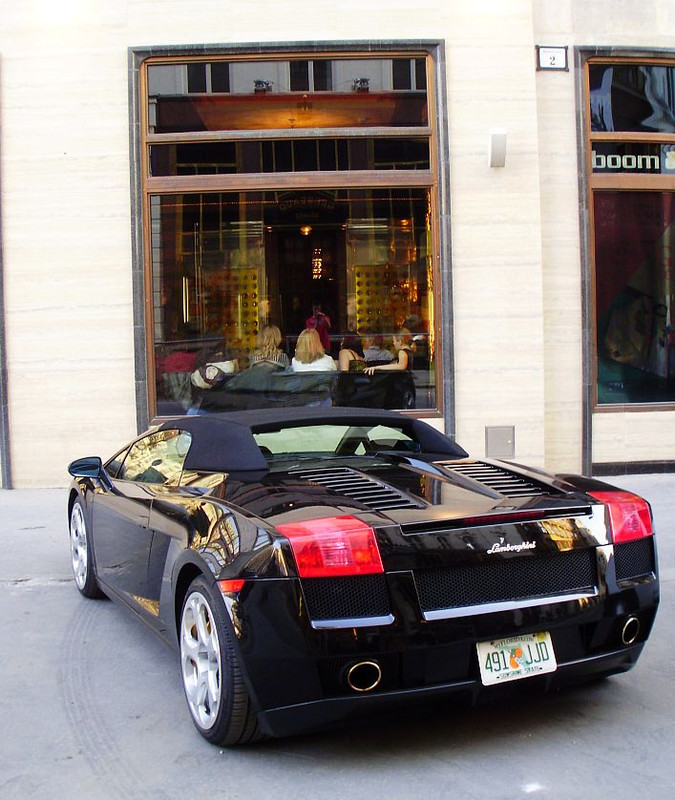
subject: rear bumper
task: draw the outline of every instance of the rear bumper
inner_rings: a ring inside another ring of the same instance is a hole
[[[404,712],[426,704],[438,698],[455,696],[464,705],[475,705],[495,692],[494,688],[482,686],[479,681],[465,680],[428,687],[328,698],[265,710],[258,714],[259,725],[266,734],[279,737],[293,735],[316,728],[347,723],[352,720],[395,712]],[[545,692],[627,671],[634,666],[645,644],[639,643],[615,651],[560,664],[554,673],[520,680],[500,687],[498,691],[502,692],[508,687],[529,685],[534,693]]]
[[[393,621],[372,627],[360,627],[354,619],[351,626],[320,630],[313,626],[297,579],[250,580],[239,600],[230,607],[242,671],[259,714],[260,728],[270,735],[281,736],[364,717],[402,710],[444,696],[456,698],[458,706],[474,705],[483,697],[489,698],[513,691],[536,692],[626,671],[634,666],[650,633],[659,603],[659,582],[653,575],[631,580],[609,593],[604,583],[599,594],[590,597],[557,599],[544,598],[535,606],[495,609],[488,613],[424,621],[405,575],[389,575],[388,590],[392,600]],[[484,687],[480,680],[476,643],[523,633],[549,632],[558,666],[556,672],[525,678],[494,687]],[[375,661],[382,680],[370,691],[355,691],[347,678],[354,665]],[[630,619],[629,629],[630,637],[623,634]]]

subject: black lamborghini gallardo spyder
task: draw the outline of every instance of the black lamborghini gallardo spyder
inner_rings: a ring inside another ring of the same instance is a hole
[[[635,664],[651,630],[660,597],[651,509],[644,499],[588,477],[548,474],[509,463],[470,458],[462,448],[423,421],[392,412],[330,408],[295,408],[176,418],[137,438],[104,463],[97,457],[82,458],[68,467],[74,479],[67,496],[72,564],[76,585],[86,598],[104,594],[124,604],[179,650],[183,688],[195,726],[206,739],[220,745],[242,744],[267,736],[286,735],[443,696],[474,700],[514,684],[537,691],[625,671]]]

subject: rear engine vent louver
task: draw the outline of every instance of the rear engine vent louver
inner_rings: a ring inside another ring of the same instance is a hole
[[[322,486],[350,498],[361,502],[368,507],[378,510],[385,510],[403,508],[419,508],[423,506],[412,498],[389,485],[349,468],[330,468],[324,469],[291,470],[289,473],[302,479]]]
[[[513,498],[561,494],[558,490],[548,485],[487,462],[475,461],[471,462],[439,462],[447,469],[496,491],[509,498]]]

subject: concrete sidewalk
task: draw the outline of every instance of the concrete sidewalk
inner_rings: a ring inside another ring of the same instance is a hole
[[[213,798],[284,800],[291,794],[316,800],[426,797],[430,800],[512,800],[526,796],[547,800],[567,800],[571,797],[671,799],[675,780],[675,708],[670,667],[674,648],[675,475],[628,475],[606,481],[646,497],[655,511],[663,598],[652,635],[636,668],[627,674],[565,692],[465,711],[440,703],[436,712],[351,727],[344,730],[270,741],[254,747],[225,750],[210,746],[194,730],[182,695],[177,656],[115,604],[82,599],[74,586],[70,569],[64,489],[0,491],[0,620],[3,646],[0,667],[0,797],[4,800],[61,800],[77,794],[90,800],[170,800],[205,791]]]
[[[69,555],[67,526],[66,489],[49,489],[31,490],[19,489],[15,490],[0,490],[0,542],[2,546],[2,557],[0,561],[0,585],[17,580],[38,583],[72,581]]]

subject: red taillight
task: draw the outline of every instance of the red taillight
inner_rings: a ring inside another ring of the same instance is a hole
[[[300,577],[326,577],[380,573],[384,571],[373,528],[351,515],[313,519],[308,521],[278,525],[277,530],[289,539]]]
[[[621,491],[600,491],[587,493],[606,505],[609,511],[612,542],[617,543],[625,542],[653,535],[651,515],[648,503],[640,497],[629,492]]]
[[[243,588],[245,580],[241,579],[236,579],[232,580],[222,580],[217,582],[221,592],[227,594],[240,592]]]

